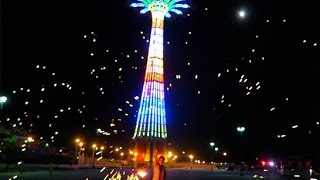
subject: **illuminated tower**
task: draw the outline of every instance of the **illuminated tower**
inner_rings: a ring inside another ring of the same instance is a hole
[[[163,49],[164,19],[166,17],[171,18],[170,12],[178,14],[183,14],[178,8],[189,8],[189,5],[181,3],[186,0],[137,0],[137,2],[131,4],[131,7],[141,7],[140,13],[143,14],[149,11],[151,12],[152,19],[152,23],[148,56],[143,88],[140,103],[134,134],[133,136],[131,149],[135,154],[133,159],[136,163],[149,162],[151,167],[154,158],[157,156],[162,155],[166,157],[166,141],[167,137],[166,118],[164,88]]]

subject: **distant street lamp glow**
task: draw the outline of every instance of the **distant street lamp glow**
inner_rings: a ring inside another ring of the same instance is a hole
[[[5,96],[1,96],[0,99],[0,109],[2,109],[3,105],[7,100],[7,97]]]
[[[212,163],[213,159],[212,161],[213,157],[212,158],[213,155],[211,150],[211,163],[210,161],[211,167],[211,172],[213,170]],[[210,146],[212,150],[215,144],[214,142],[210,142]]]
[[[104,146],[101,146],[100,150],[101,148],[101,158],[103,158],[103,154]]]
[[[5,96],[1,96],[0,99],[0,103],[5,103],[7,101],[7,97]]]
[[[80,142],[80,139],[78,138],[74,141],[76,142],[75,153],[76,159],[78,155],[78,149],[77,149]]]
[[[193,155],[189,155],[190,161],[190,169],[192,169],[192,161],[194,157]]]
[[[124,155],[124,153],[122,152],[120,153],[121,157],[121,162]]]
[[[92,146],[93,150],[92,155],[92,168],[94,168],[94,158],[95,150],[97,146],[98,145],[94,144]]]
[[[241,18],[244,18],[246,14],[245,11],[241,10],[242,11],[238,11],[240,12],[238,13]]]
[[[244,131],[245,131],[245,127],[241,126],[242,127],[237,127],[237,130],[240,134],[241,136]],[[241,165],[240,170],[240,176],[243,176],[243,169],[241,161],[242,157],[242,155],[240,155],[240,164],[241,162],[240,167]]]
[[[31,137],[29,137],[27,138],[28,142],[34,142],[34,139]]]
[[[237,131],[241,133],[245,131],[245,127],[241,126],[243,127],[237,127]]]

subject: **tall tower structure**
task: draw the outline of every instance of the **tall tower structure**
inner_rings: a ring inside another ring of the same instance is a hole
[[[171,12],[178,14],[182,14],[182,11],[178,8],[189,8],[189,5],[182,3],[186,0],[137,0],[137,2],[130,5],[132,7],[138,7],[142,8],[139,13],[144,14],[151,11],[152,22],[147,63],[139,109],[134,134],[131,143],[131,154],[133,154],[133,161],[137,163],[145,163],[151,166],[155,157],[162,155],[166,157],[167,153],[166,146],[167,135],[166,120],[164,85],[163,39],[164,29],[164,21],[165,17],[170,18],[171,16]]]

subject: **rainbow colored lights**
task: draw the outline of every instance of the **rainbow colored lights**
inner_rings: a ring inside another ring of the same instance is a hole
[[[173,12],[177,14],[183,14],[178,8],[189,8],[189,5],[179,3],[186,0],[137,0],[137,3],[132,3],[130,7],[143,7],[143,9],[139,12],[143,14],[150,11],[152,16],[152,24],[147,64],[139,110],[134,134],[133,138],[142,137],[146,137],[167,138],[166,119],[164,91],[164,81],[163,58],[163,37],[164,17],[171,17],[169,12]]]
[[[141,14],[145,14],[146,12],[151,11],[153,17],[154,13],[153,15],[154,12],[159,12],[169,18],[171,17],[170,13],[168,12],[173,12],[177,14],[182,14],[182,11],[177,8],[187,8],[191,7],[187,4],[181,4],[180,2],[186,1],[184,0],[136,0],[139,2],[135,3],[133,3],[129,6],[134,7],[143,7],[142,11],[141,9],[140,12]]]

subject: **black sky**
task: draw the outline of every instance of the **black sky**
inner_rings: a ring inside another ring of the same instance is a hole
[[[206,157],[209,151],[209,142],[213,141],[220,147],[236,157],[240,150],[254,156],[264,153],[309,153],[313,141],[319,137],[319,117],[316,113],[319,108],[318,82],[319,38],[319,14],[320,8],[315,0],[310,0],[298,2],[286,0],[280,1],[225,1],[217,2],[208,0],[198,1],[194,0],[183,16],[175,15],[170,19],[166,19],[164,43],[165,59],[165,86],[171,89],[165,93],[169,139],[172,145],[188,152],[198,152],[202,150],[201,156]],[[129,1],[71,1],[65,2],[53,1],[49,2],[39,1],[1,1],[1,92],[10,98],[4,109],[5,116],[15,121],[21,116],[24,126],[38,137],[43,136],[49,138],[55,131],[59,131],[55,144],[70,144],[77,135],[86,133],[88,142],[99,139],[113,145],[120,144],[125,146],[132,135],[139,103],[133,98],[141,95],[146,61],[150,27],[151,23],[150,14],[140,15],[137,9],[129,8]],[[94,135],[96,127],[110,131],[117,129],[118,133],[107,137]],[[73,90],[66,90],[65,86],[53,87],[53,83],[69,83]],[[247,130],[241,137],[236,131],[236,126],[245,126]],[[241,9],[245,9],[248,15],[242,20],[236,13]],[[255,90],[258,81],[262,88],[245,95],[251,85]],[[248,83],[238,83],[241,75],[248,79]],[[58,109],[72,107],[70,111],[62,113]],[[116,119],[116,127],[109,126],[112,119]],[[287,134],[286,138],[278,139],[277,134]],[[20,91],[20,87],[29,88],[31,92]],[[125,101],[132,103],[134,108],[129,107]],[[55,124],[53,128],[48,128],[49,123]],[[47,69],[36,68],[38,64]],[[181,75],[182,79],[176,79],[176,75]],[[42,98],[46,103],[38,104]],[[298,124],[297,130],[290,128]],[[52,118],[59,113],[59,118]],[[101,86],[105,94],[101,94]],[[275,106],[274,112],[269,110]],[[31,103],[25,106],[25,101]],[[41,87],[47,89],[42,92]],[[92,69],[96,70],[92,75]],[[28,117],[24,116],[27,111]]]

